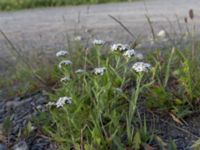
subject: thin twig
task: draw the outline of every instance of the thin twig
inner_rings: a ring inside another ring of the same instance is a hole
[[[161,121],[179,130],[191,135],[197,139],[198,139],[200,138],[189,131],[180,127],[177,126],[161,118],[156,114],[149,110],[146,111],[150,112],[153,116],[155,116]]]
[[[150,28],[153,38],[154,42],[156,39],[156,37],[155,32],[153,27],[152,22],[149,16],[147,15],[144,16],[147,18],[148,23],[150,27]]]
[[[11,47],[11,48],[17,55],[22,61],[31,71],[37,80],[38,80],[44,85],[45,85],[46,88],[46,82],[37,74],[33,71],[32,67],[27,61],[24,57],[22,54],[21,56],[21,54],[14,45],[9,39],[5,33],[0,29],[0,32],[2,35],[6,40]]]
[[[123,23],[113,16],[112,15],[108,15],[108,16],[118,23],[119,23],[122,28],[129,33],[132,38],[135,39],[137,38],[133,35],[133,34]]]

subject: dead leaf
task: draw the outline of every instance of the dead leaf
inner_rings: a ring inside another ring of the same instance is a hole
[[[144,143],[146,144],[143,144],[143,146],[144,150],[154,150],[154,148],[148,144]]]
[[[170,115],[175,122],[179,124],[183,125],[182,121],[180,119],[173,114],[171,112]]]

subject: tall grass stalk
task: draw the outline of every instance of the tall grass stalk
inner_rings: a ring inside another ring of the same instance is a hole
[[[132,95],[132,96],[129,107],[129,114],[127,120],[128,118],[127,123],[127,130],[128,140],[129,144],[131,144],[133,140],[133,133],[134,133],[132,129],[132,122],[134,114],[136,109],[137,103],[139,96],[139,95],[141,91],[141,82],[144,75],[144,73],[140,73],[137,75],[136,84],[136,88],[133,94]]]
[[[170,69],[172,61],[173,55],[175,51],[175,48],[172,48],[169,58],[167,65],[165,76],[164,85],[164,87],[166,87],[170,76]]]

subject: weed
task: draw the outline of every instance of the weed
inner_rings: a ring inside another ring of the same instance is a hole
[[[55,94],[50,94],[50,99],[54,100],[59,99],[50,109],[51,112],[52,122],[50,126],[46,126],[45,129],[52,137],[55,140],[61,145],[61,149],[68,149],[81,147],[87,149],[103,149],[112,148],[123,149],[126,147],[134,147],[135,149],[139,149],[143,142],[143,136],[146,141],[148,140],[146,131],[141,131],[134,129],[133,122],[134,114],[136,110],[137,103],[140,93],[145,88],[151,85],[153,83],[143,83],[144,77],[150,66],[144,63],[136,63],[133,68],[133,69],[129,67],[131,61],[135,61],[134,56],[129,59],[125,58],[119,51],[103,54],[100,53],[101,46],[98,45],[93,48],[83,55],[78,54],[83,62],[81,68],[85,68],[85,72],[75,74],[76,66],[73,66],[73,62],[68,66],[64,66],[60,69],[64,76],[69,76],[71,80],[67,81],[67,83],[62,83],[60,88],[56,90]],[[69,96],[72,101],[65,106],[63,102],[62,108],[54,108],[63,96]],[[136,85],[136,87],[124,88],[126,84]],[[71,58],[78,53],[76,52],[71,52]],[[119,50],[118,46],[115,50]],[[135,68],[137,72],[133,72]],[[124,132],[125,129],[128,133]],[[52,124],[54,128],[51,127]]]
[[[159,137],[149,133],[145,121],[142,125],[141,120],[137,120],[135,115],[138,101],[145,101],[148,108],[156,108],[162,110],[169,110],[170,114],[174,118],[182,118],[197,110],[199,94],[199,71],[193,72],[199,65],[198,56],[192,61],[187,49],[181,51],[173,47],[171,52],[162,53],[161,50],[150,54],[144,59],[148,62],[155,65],[152,67],[148,64],[140,62],[134,63],[137,59],[132,54],[135,51],[131,50],[131,55],[125,55],[129,47],[121,44],[117,44],[112,47],[112,52],[104,53],[100,52],[104,47],[98,44],[90,49],[82,49],[80,48],[76,51],[72,51],[66,56],[59,57],[58,59],[61,63],[69,57],[71,61],[64,66],[60,66],[58,72],[60,78],[67,77],[66,81],[62,81],[54,92],[48,95],[52,101],[49,105],[50,115],[48,123],[45,123],[44,130],[48,134],[59,144],[61,149],[80,149],[121,149],[130,148],[139,149],[143,147],[150,146],[149,143],[155,139],[162,149],[168,145]],[[172,140],[169,145],[172,149],[176,149],[176,143]],[[62,104],[59,99],[67,97],[67,100],[63,99]],[[76,59],[78,61],[72,61]]]
[[[174,113],[176,113],[179,117],[183,117],[183,113],[185,116],[187,113],[191,113],[191,111],[195,111],[195,107],[199,102],[199,91],[200,91],[199,87],[199,83],[198,83],[200,79],[198,75],[200,70],[196,69],[199,65],[199,60],[195,59],[195,61],[190,61],[192,60],[190,51],[182,51],[175,49],[174,48],[168,57],[168,54],[159,58],[158,57],[154,55],[154,61],[158,64],[157,67],[157,72],[155,78],[155,84],[152,85],[149,89],[148,95],[146,96],[147,98],[147,104],[149,107],[169,109]],[[161,61],[164,59],[168,59],[168,62],[164,61]],[[186,106],[189,109],[185,109]],[[156,54],[157,55],[160,53]]]

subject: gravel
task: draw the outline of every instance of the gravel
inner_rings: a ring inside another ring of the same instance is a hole
[[[21,136],[21,131],[26,128],[28,123],[33,117],[38,115],[39,112],[43,112],[47,110],[45,106],[47,102],[47,97],[44,96],[40,93],[35,93],[35,94],[25,97],[22,98],[18,97],[8,101],[0,101],[0,126],[4,126],[5,121],[9,118],[10,126],[6,125],[7,130],[6,133],[3,143],[0,143],[0,150],[7,150],[7,148],[10,148],[14,150],[47,150],[45,149],[51,150],[55,150],[55,146],[53,146],[53,143],[49,139],[44,136],[39,134],[35,128],[36,127],[32,127],[33,129],[33,133],[26,137]],[[1,139],[1,132],[0,134],[0,141]],[[37,108],[40,107],[40,109]]]

